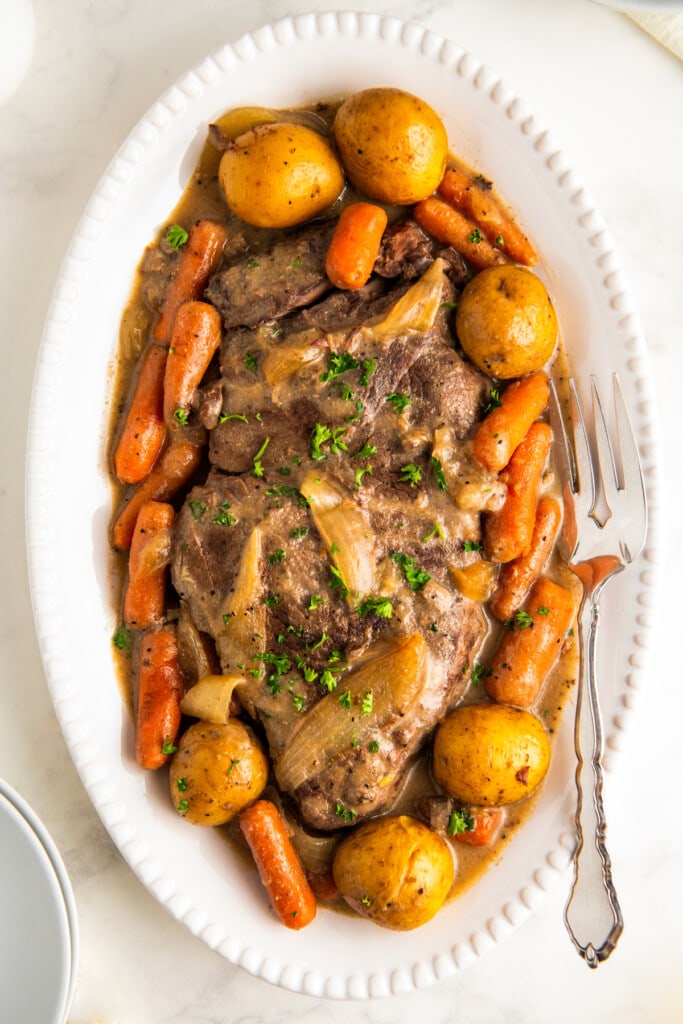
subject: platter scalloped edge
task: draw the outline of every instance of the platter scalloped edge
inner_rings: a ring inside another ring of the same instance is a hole
[[[103,766],[98,737],[84,714],[72,654],[63,640],[64,614],[59,597],[59,547],[42,512],[46,501],[58,499],[61,485],[54,456],[57,442],[49,414],[59,406],[59,389],[54,385],[72,353],[71,332],[92,261],[97,257],[104,227],[149,153],[179,115],[213,83],[239,73],[240,67],[296,41],[345,36],[408,52],[415,58],[433,61],[499,109],[497,113],[514,127],[520,147],[533,153],[564,203],[568,204],[603,287],[624,354],[628,389],[636,399],[631,411],[642,454],[651,512],[649,536],[642,561],[630,572],[635,581],[632,631],[624,629],[623,680],[612,719],[606,723],[606,768],[612,772],[631,713],[641,691],[656,591],[658,541],[656,536],[658,440],[647,350],[608,231],[586,190],[555,141],[523,103],[484,63],[447,39],[415,23],[369,13],[331,12],[285,17],[220,48],[178,79],[143,116],[115,155],[85,208],[64,260],[48,312],[36,368],[29,425],[26,476],[26,519],[29,577],[38,641],[50,693],[69,751],[93,805],[126,861],[156,899],[213,949],[256,976],[290,990],[328,998],[363,999],[409,992],[450,976],[507,937],[533,911],[548,888],[566,872],[572,849],[569,815],[545,853],[539,853],[523,881],[499,909],[462,941],[393,969],[329,973],[298,963],[295,950],[288,961],[253,947],[239,935],[227,933],[222,921],[193,906],[138,833]]]

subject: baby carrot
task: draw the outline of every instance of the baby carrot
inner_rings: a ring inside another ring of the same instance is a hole
[[[532,424],[546,408],[549,396],[547,377],[542,371],[537,371],[507,386],[500,399],[500,404],[487,415],[478,427],[473,440],[473,454],[480,464],[492,472],[498,472],[506,466],[513,452],[522,440]]]
[[[538,501],[530,548],[528,552],[503,565],[498,576],[497,586],[490,599],[489,606],[490,610],[495,617],[502,621],[510,620],[523,603],[532,585],[543,570],[551,550],[560,525],[562,514],[560,506],[557,501],[549,497],[541,497]]]
[[[195,300],[182,304],[178,309],[174,323],[165,371],[163,391],[163,415],[167,428],[172,429],[186,419],[192,397],[202,379],[221,341],[221,320],[216,308],[206,303]]]
[[[169,285],[159,318],[155,324],[153,333],[156,341],[167,346],[170,342],[173,325],[178,308],[185,302],[199,299],[210,276],[218,267],[227,235],[227,229],[223,224],[207,219],[200,219],[190,227],[188,240],[179,251],[177,271]]]
[[[511,561],[529,550],[535,521],[538,494],[541,478],[552,440],[552,430],[546,423],[536,422],[531,427],[514,452],[507,466],[500,474],[500,478],[507,486],[506,499],[500,511],[487,514],[484,526],[484,537],[485,547],[491,561],[502,563]]]
[[[329,279],[337,288],[351,290],[361,288],[370,278],[379,250],[382,236],[387,225],[387,214],[383,208],[366,202],[357,202],[346,207],[341,214],[330,243],[326,258],[326,272]]]
[[[575,611],[573,595],[569,591],[545,577],[540,577],[534,585],[524,608],[510,623],[511,629],[504,634],[490,664],[491,674],[484,681],[485,691],[492,700],[526,708],[533,703],[547,677],[560,655],[565,636],[573,620]]]
[[[169,501],[189,479],[200,464],[202,456],[202,446],[183,439],[174,440],[164,451],[150,474],[124,502],[118,512],[112,530],[112,540],[115,547],[123,551],[130,547],[137,518],[142,505],[149,500]]]
[[[136,760],[142,768],[154,770],[162,766],[168,761],[180,727],[181,719],[180,704],[184,691],[184,681],[179,667],[176,637],[173,628],[167,627],[159,631],[147,633],[144,637],[140,649],[135,747]]]
[[[135,630],[147,629],[162,622],[165,613],[166,565],[170,551],[170,529],[174,520],[174,509],[170,504],[151,501],[143,504],[137,517],[129,555],[129,577],[124,600],[123,616],[125,623]]]
[[[470,179],[461,171],[454,169],[448,169],[437,191],[450,203],[474,221],[489,241],[505,251],[510,258],[519,263],[529,266],[536,265],[537,256],[530,242],[519,228],[491,195],[489,188],[481,187],[476,180]]]
[[[302,865],[289,837],[284,821],[276,806],[268,800],[258,800],[241,813],[240,826],[255,861],[262,882],[270,898],[273,909],[284,925],[290,929],[299,930],[312,921],[316,913],[316,900]]]
[[[485,809],[481,808],[468,808],[468,812],[473,820],[473,828],[462,832],[455,832],[451,838],[461,843],[468,845],[480,847],[490,844],[502,820],[502,812],[496,808]]]
[[[452,246],[456,250],[478,269],[482,269],[492,265],[509,262],[506,256],[488,243],[474,223],[443,200],[435,196],[431,196],[417,203],[413,212],[414,219],[428,233],[444,244]]]
[[[163,385],[167,354],[166,347],[151,343],[143,355],[134,392],[122,432],[114,452],[114,466],[117,478],[122,483],[137,484],[148,475],[162,447],[166,433],[163,418]]]

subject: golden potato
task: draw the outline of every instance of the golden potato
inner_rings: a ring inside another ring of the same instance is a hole
[[[222,825],[229,821],[248,805],[260,796],[268,779],[269,763],[258,740],[250,728],[234,718],[223,724],[198,722],[190,726],[178,742],[178,748],[170,763],[170,788],[173,804],[181,815],[194,824],[210,826]]]
[[[557,339],[557,317],[547,290],[539,278],[529,270],[510,264],[491,267],[480,272],[464,288],[456,313],[456,330],[461,345],[466,354],[476,366],[490,376],[502,379],[520,377],[541,368],[552,355]]]
[[[442,121],[429,105],[414,95],[395,88],[372,88],[354,94],[341,104],[335,117],[333,128],[335,140],[347,175],[352,184],[369,198],[392,205],[410,205],[430,195],[440,182],[445,170],[448,146],[447,134]]]
[[[549,765],[550,751],[547,733],[539,719],[530,712],[506,705],[464,705],[452,712],[438,728],[434,738],[432,771],[435,781],[450,796],[466,804],[497,807],[515,802],[530,795],[543,780]]]
[[[452,887],[455,871],[453,856],[448,843],[422,823],[408,816],[401,815],[376,819],[361,826],[349,834],[341,843],[334,858],[333,871],[335,882],[345,901],[358,913],[384,927],[396,930],[410,930],[427,922],[439,911]]]
[[[301,223],[321,213],[333,203],[344,187],[344,175],[333,149],[319,133],[305,126],[281,122],[257,125],[237,137],[224,152],[219,167],[219,180],[229,207],[239,218],[252,225],[268,228],[287,228]]]

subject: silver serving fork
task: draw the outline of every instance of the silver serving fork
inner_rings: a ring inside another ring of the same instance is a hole
[[[594,434],[590,435],[582,413],[576,383],[569,379],[569,429],[566,423],[557,389],[552,383],[551,419],[558,445],[558,465],[562,478],[565,515],[562,538],[566,560],[583,585],[583,596],[577,619],[580,661],[575,728],[577,804],[573,886],[563,916],[575,948],[593,969],[613,951],[623,928],[623,919],[612,877],[612,867],[605,840],[606,828],[603,804],[603,732],[596,675],[596,654],[600,616],[600,596],[605,583],[640,556],[647,532],[647,501],[638,450],[618,378],[614,373],[613,382],[617,448],[612,448],[595,377],[591,378]]]

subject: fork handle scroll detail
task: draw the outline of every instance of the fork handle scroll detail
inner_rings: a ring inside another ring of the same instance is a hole
[[[623,920],[612,878],[612,867],[605,840],[606,828],[602,797],[603,779],[601,760],[603,745],[602,722],[598,698],[595,661],[600,612],[599,597],[602,586],[608,576],[604,576],[593,589],[588,586],[577,619],[580,654],[580,663],[576,710],[575,741],[577,758],[576,783],[578,795],[576,817],[576,846],[573,857],[574,881],[564,914],[565,923],[576,949],[592,969],[596,968],[614,949],[623,929]]]

